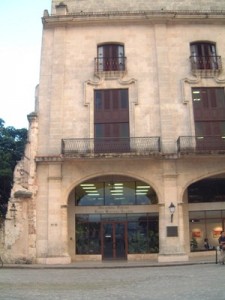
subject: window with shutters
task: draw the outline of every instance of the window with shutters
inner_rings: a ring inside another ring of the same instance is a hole
[[[225,99],[224,88],[212,87],[201,87],[192,89],[193,108],[194,112],[195,131],[198,143],[198,146],[202,145],[211,149],[224,147],[225,143]]]
[[[95,151],[102,152],[125,152],[129,151],[129,112],[128,93],[128,89],[107,89],[103,90],[95,90],[94,101],[94,124],[95,146]]]

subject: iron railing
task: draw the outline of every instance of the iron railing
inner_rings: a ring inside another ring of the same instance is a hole
[[[62,142],[62,150],[61,148],[62,155],[72,157],[74,156],[87,155],[85,156],[94,155],[114,153],[119,154],[125,153],[139,155],[147,155],[160,152],[160,137],[131,137],[129,138],[90,138],[82,139],[84,138],[70,139],[63,139]]]
[[[111,71],[116,72],[122,72],[126,71],[126,57],[122,56],[118,57],[114,57],[110,58],[106,57],[99,57],[95,58],[95,72],[107,72]]]
[[[222,65],[221,56],[190,56],[191,67],[192,71],[199,71],[203,70],[204,71],[206,70],[215,72],[216,70],[217,72],[222,70]]]
[[[187,152],[185,153],[194,152],[198,152],[219,151],[225,151],[225,136],[180,136],[177,141],[177,144],[178,152]]]

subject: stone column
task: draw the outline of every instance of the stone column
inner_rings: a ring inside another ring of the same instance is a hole
[[[184,247],[183,222],[183,210],[178,197],[177,181],[176,162],[175,160],[167,160],[163,162],[163,178],[164,200],[159,206],[159,216],[160,248],[160,252],[158,256],[158,262],[183,261],[187,261],[188,257],[186,253]],[[171,201],[175,206],[175,210],[172,220],[169,208]]]

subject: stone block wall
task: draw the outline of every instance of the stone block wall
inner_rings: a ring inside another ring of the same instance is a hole
[[[55,6],[62,2],[66,4],[70,13],[85,12],[125,11],[131,11],[152,10],[156,10],[160,11],[167,10],[178,11],[176,10],[182,11],[191,10],[189,11],[197,10],[201,11],[204,10],[208,11],[213,10],[225,10],[225,2],[222,0],[197,0],[175,0],[171,1],[165,0],[156,1],[152,0],[115,0],[111,1],[107,0],[66,0],[62,1],[58,0],[52,0],[52,13],[55,14]]]

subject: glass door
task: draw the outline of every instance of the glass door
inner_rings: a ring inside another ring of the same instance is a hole
[[[127,226],[126,222],[103,222],[102,225],[102,256],[103,260],[107,260],[126,259],[127,257]]]

